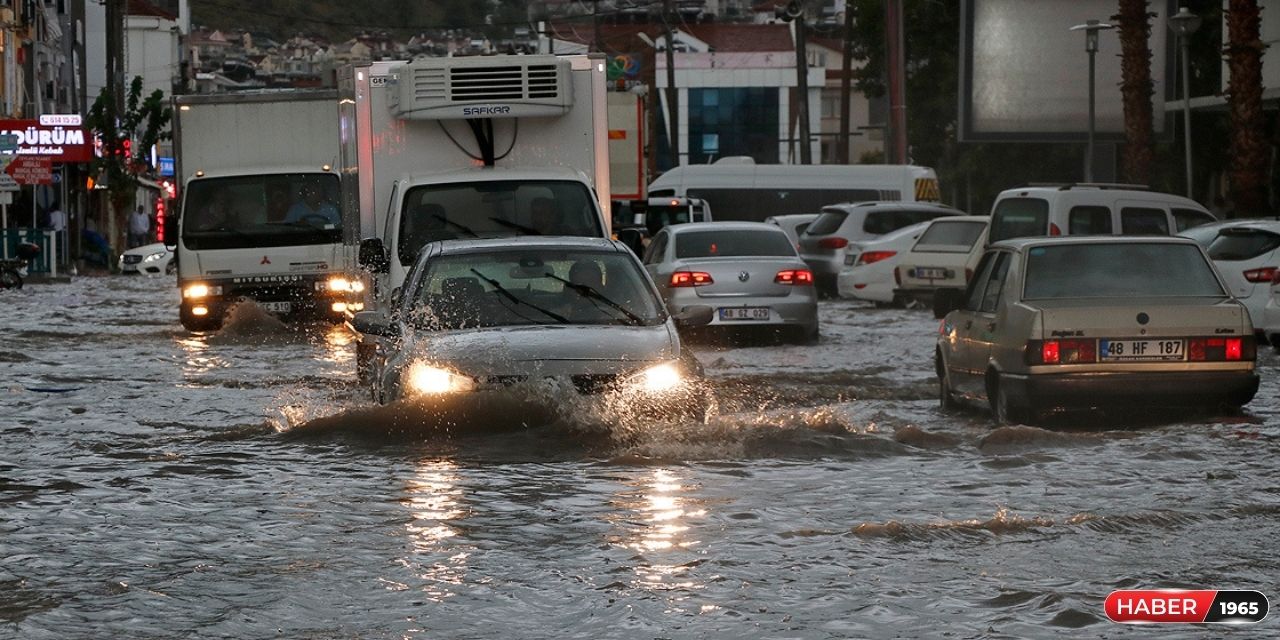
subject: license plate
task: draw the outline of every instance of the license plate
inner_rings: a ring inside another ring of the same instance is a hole
[[[915,277],[922,279],[943,279],[948,277],[947,270],[942,268],[924,268],[915,268]]]
[[[766,307],[740,307],[736,308],[723,308],[719,309],[719,316],[722,321],[766,321],[770,319],[770,309]]]
[[[286,314],[291,311],[291,303],[286,301],[284,302],[258,302],[258,305],[264,310],[271,313]]]
[[[1180,361],[1185,359],[1185,341],[1165,339],[1113,340],[1104,339],[1099,341],[1099,351],[1100,359],[1106,361],[1122,360],[1127,361]]]
[[[844,264],[847,266],[853,266],[856,260],[856,256],[851,253],[847,253],[844,259]]]

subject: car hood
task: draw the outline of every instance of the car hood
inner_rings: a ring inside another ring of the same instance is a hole
[[[544,325],[525,327],[503,327],[468,330],[419,333],[404,344],[403,357],[412,360],[419,359],[450,366],[468,375],[544,375],[613,374],[635,370],[649,363],[676,359],[680,356],[678,339],[669,323],[653,326],[622,326]]]

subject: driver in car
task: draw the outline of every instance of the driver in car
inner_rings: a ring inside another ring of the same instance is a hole
[[[285,222],[290,223],[302,221],[311,224],[330,224],[337,225],[340,221],[340,215],[337,209],[331,204],[323,200],[321,189],[317,185],[309,184],[302,188],[302,199],[291,207],[285,217]]]

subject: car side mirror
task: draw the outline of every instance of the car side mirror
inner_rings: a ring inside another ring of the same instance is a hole
[[[704,305],[695,305],[686,307],[679,312],[672,315],[677,326],[683,328],[691,328],[704,326],[710,323],[714,316],[714,308]]]
[[[368,238],[361,241],[357,258],[358,266],[374,273],[389,273],[390,263],[387,257],[385,248],[381,239],[377,238]]]
[[[619,241],[625,245],[638,257],[643,257],[645,249],[643,240],[645,235],[638,229],[631,228],[620,230],[617,235]]]
[[[951,312],[961,308],[964,298],[964,290],[943,288],[935,291],[933,299],[933,309],[935,318],[940,319],[944,318]]]
[[[396,327],[381,311],[363,311],[354,314],[351,324],[356,331],[363,334],[381,336],[392,336],[397,334]]]

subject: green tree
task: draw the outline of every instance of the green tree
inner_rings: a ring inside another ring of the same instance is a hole
[[[1122,173],[1124,181],[1140,184],[1149,184],[1154,151],[1152,129],[1154,84],[1151,76],[1150,21],[1154,14],[1148,12],[1148,0],[1120,0],[1118,13],[1111,18],[1117,22],[1121,47],[1121,67],[1122,75],[1121,90],[1124,113],[1125,145],[1123,156]]]
[[[172,136],[168,129],[173,110],[165,104],[163,91],[157,90],[144,99],[142,77],[134,77],[127,92],[124,111],[115,115],[115,97],[110,85],[104,87],[86,117],[86,124],[102,142],[102,154],[90,168],[107,187],[106,192],[109,240],[113,246],[122,247],[127,213],[133,205],[140,175],[146,171],[149,151],[155,144]]]

